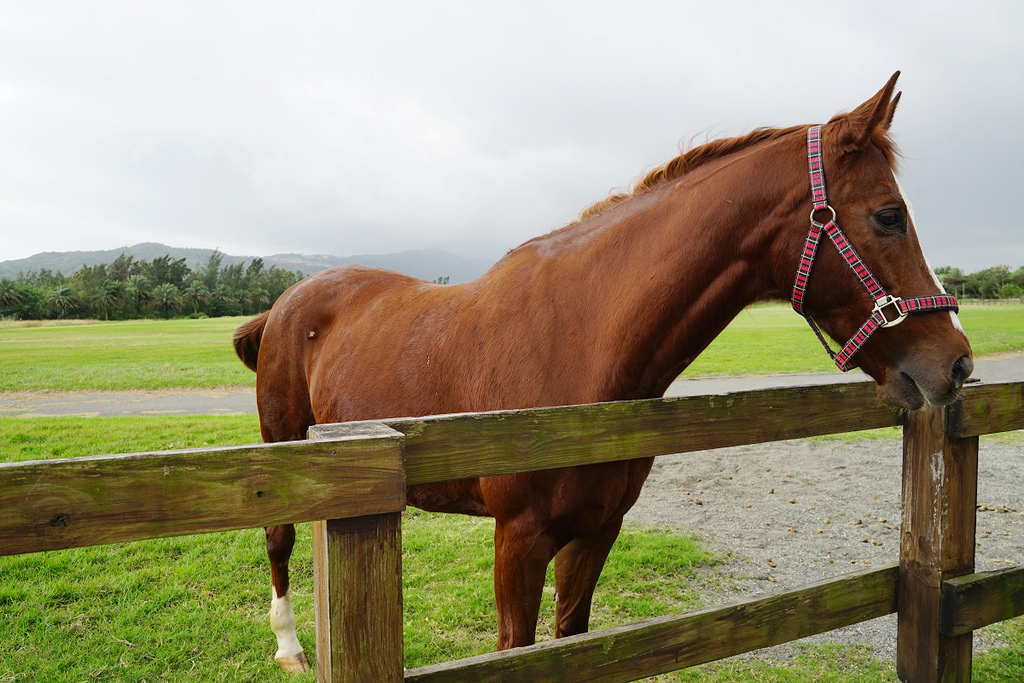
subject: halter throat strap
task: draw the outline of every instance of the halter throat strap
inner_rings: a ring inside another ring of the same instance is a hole
[[[838,225],[835,210],[829,205],[826,192],[821,140],[821,125],[809,127],[807,138],[807,149],[813,207],[810,216],[810,227],[796,275],[791,300],[793,308],[804,317],[838,368],[844,372],[856,366],[852,358],[874,332],[883,327],[892,327],[902,322],[909,313],[943,310],[959,311],[955,297],[943,293],[903,298],[891,295],[882,287]],[[822,232],[826,234],[872,298],[874,305],[871,315],[838,353],[834,351],[804,308],[806,290]],[[819,215],[825,219],[824,224],[816,219]]]

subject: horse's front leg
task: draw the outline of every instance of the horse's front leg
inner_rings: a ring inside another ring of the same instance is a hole
[[[271,567],[272,583],[272,600],[270,614],[271,628],[277,638],[278,646],[275,659],[284,671],[308,671],[310,667],[297,637],[295,617],[289,594],[289,573],[288,564],[295,540],[295,525],[266,527],[266,548]]]
[[[560,550],[555,558],[556,604],[556,638],[588,632],[593,595],[597,582],[611,548],[619,533],[623,519],[619,515],[590,535],[573,540]]]
[[[540,604],[547,566],[557,549],[553,539],[541,529],[517,520],[506,523],[497,522],[495,528],[495,570],[494,580],[499,632],[498,650],[534,644]]]

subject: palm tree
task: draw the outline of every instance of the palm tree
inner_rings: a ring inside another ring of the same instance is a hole
[[[223,283],[219,283],[211,296],[214,305],[212,306],[215,315],[238,315],[241,311],[238,301],[238,296],[234,289],[228,285]]]
[[[78,308],[78,302],[70,285],[64,284],[54,288],[50,293],[47,304],[48,308],[53,312],[57,312],[59,318],[63,318],[69,310],[73,310]]]
[[[240,312],[247,312],[252,301],[251,294],[247,289],[243,288],[235,289],[235,299],[240,308]]]
[[[0,306],[9,307],[20,305],[22,298],[18,282],[3,277],[0,281]]]
[[[149,279],[145,276],[141,274],[135,274],[128,277],[124,284],[125,295],[126,299],[135,309],[136,315],[141,314],[142,310],[150,302],[150,291],[151,287]]]
[[[258,313],[264,311],[269,306],[270,300],[269,292],[265,289],[261,288],[256,288],[251,290],[249,299],[252,306],[251,313]]]
[[[206,304],[209,300],[209,292],[204,283],[197,279],[193,279],[181,294],[184,301],[192,305],[193,309],[193,314],[198,314],[198,309],[201,304]]]
[[[123,302],[123,298],[120,283],[107,278],[92,297],[92,302],[95,306],[103,311],[105,320],[109,320],[109,313],[110,309],[119,307]]]
[[[178,288],[174,285],[169,283],[165,283],[153,288],[151,295],[152,304],[155,309],[167,313],[174,311],[180,310],[183,300]]]

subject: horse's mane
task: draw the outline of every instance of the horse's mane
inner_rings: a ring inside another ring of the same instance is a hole
[[[630,198],[646,191],[666,181],[678,178],[704,164],[763,142],[773,141],[797,132],[806,130],[807,126],[794,126],[786,128],[760,127],[742,136],[720,139],[711,141],[682,153],[665,164],[650,171],[639,180],[630,191],[612,194],[605,198],[596,202],[582,211],[577,222],[582,222],[601,213]],[[882,153],[886,161],[894,170],[899,153],[895,144],[884,129],[875,129],[872,136],[872,141]],[[828,123],[832,123],[848,116],[848,112],[834,116]]]
[[[527,241],[523,246],[560,234],[614,207],[663,183],[680,177],[710,162],[765,142],[771,142],[799,132],[802,136],[808,127],[801,125],[782,128],[760,127],[744,135],[713,140],[683,152],[663,165],[653,169],[644,175],[629,191],[614,193],[584,209],[576,220],[560,229]],[[879,148],[887,162],[894,170],[899,151],[885,129],[876,129],[872,135],[872,142]],[[832,117],[829,124],[849,116],[848,112]]]
[[[611,208],[666,181],[678,178],[709,162],[763,142],[775,140],[807,127],[796,126],[788,128],[758,128],[742,136],[714,140],[693,148],[680,154],[665,164],[650,171],[641,178],[629,192],[616,193],[596,202],[581,212],[578,222],[582,222]]]

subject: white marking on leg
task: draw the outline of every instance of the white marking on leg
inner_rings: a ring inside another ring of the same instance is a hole
[[[270,613],[270,619],[271,627],[278,641],[278,649],[274,659],[301,655],[303,651],[296,634],[294,613],[288,592],[283,596],[279,597],[276,593],[276,588],[272,588],[272,601]]]
[[[912,204],[897,179],[896,184],[907,209],[908,215],[912,225],[916,227],[916,222],[914,215]],[[946,294],[945,290],[926,257],[924,257],[926,266],[938,290]],[[955,329],[965,334],[963,327],[957,315],[954,311],[949,311],[952,323]]]

